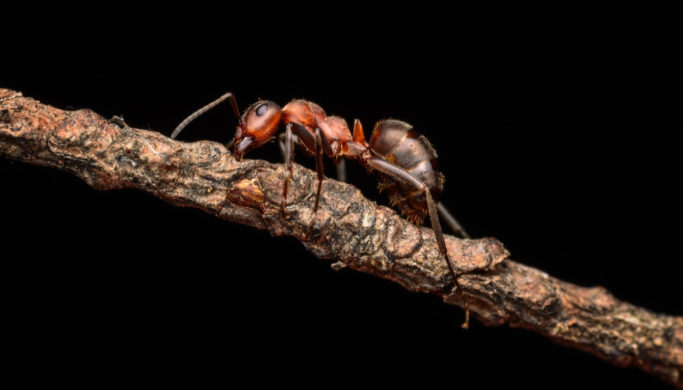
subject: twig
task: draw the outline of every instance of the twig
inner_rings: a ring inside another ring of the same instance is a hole
[[[411,291],[436,294],[448,303],[461,306],[460,292],[452,290],[448,270],[441,258],[431,230],[414,226],[401,218],[392,210],[365,199],[356,187],[329,179],[325,179],[320,209],[313,216],[315,174],[297,165],[288,198],[287,217],[282,219],[279,208],[282,192],[282,165],[253,160],[237,162],[223,145],[212,142],[181,143],[156,132],[130,128],[122,121],[108,121],[89,110],[65,111],[44,105],[15,91],[0,89],[0,154],[19,161],[53,167],[73,173],[97,189],[134,188],[144,190],[175,205],[199,208],[220,218],[268,230],[273,235],[288,235],[298,238],[316,257],[335,260],[334,268],[347,267],[394,281]],[[494,239],[462,240],[447,236],[447,246],[461,276],[460,281],[475,317],[488,326],[507,324],[532,330],[563,344],[583,350],[620,366],[635,366],[683,389],[683,318],[657,314],[618,300],[602,287],[584,288],[558,280],[540,271],[510,260],[502,244]]]

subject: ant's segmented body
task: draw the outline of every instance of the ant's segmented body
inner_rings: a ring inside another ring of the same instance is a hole
[[[455,232],[465,237],[469,237],[457,221],[438,200],[443,191],[444,176],[438,169],[436,152],[426,138],[405,122],[393,119],[387,119],[377,122],[369,142],[365,138],[360,120],[354,120],[353,135],[344,118],[327,115],[319,105],[302,99],[295,99],[283,107],[271,101],[261,100],[248,107],[241,116],[234,97],[231,93],[226,93],[218,99],[197,111],[184,120],[172,133],[171,138],[175,138],[191,121],[222,102],[229,99],[234,112],[239,120],[234,139],[233,153],[238,160],[251,150],[259,147],[273,138],[276,132],[284,125],[286,131],[278,136],[288,173],[284,182],[281,209],[284,216],[289,180],[293,174],[292,163],[293,147],[294,142],[307,154],[315,157],[318,182],[314,208],[314,214],[318,208],[323,178],[323,154],[333,159],[336,165],[347,159],[357,160],[370,171],[380,173],[381,187],[389,196],[390,200],[410,221],[421,224],[428,214],[439,248],[445,260],[456,287],[460,290],[456,274],[449,258],[438,216],[439,211]],[[467,327],[469,316],[467,301],[465,301],[466,319],[463,326]]]

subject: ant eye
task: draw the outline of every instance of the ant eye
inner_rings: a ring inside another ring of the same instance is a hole
[[[268,107],[268,103],[264,103],[257,108],[255,112],[258,117],[262,116],[266,111]]]

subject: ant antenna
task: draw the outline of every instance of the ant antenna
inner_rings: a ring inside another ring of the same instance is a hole
[[[170,137],[171,139],[175,139],[179,134],[187,125],[198,117],[202,115],[216,106],[227,99],[229,99],[233,110],[241,125],[243,125],[243,121],[236,102],[234,95],[230,92],[223,95],[214,101],[199,109],[189,116],[178,125],[173,132]]]

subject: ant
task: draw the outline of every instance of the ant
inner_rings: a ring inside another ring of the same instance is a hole
[[[437,166],[437,155],[427,138],[420,134],[408,123],[393,119],[384,119],[376,123],[369,144],[365,138],[363,128],[359,120],[355,119],[352,134],[346,121],[340,117],[327,115],[319,105],[302,99],[294,99],[282,108],[272,101],[260,100],[253,104],[241,115],[233,94],[229,92],[195,112],[178,125],[171,135],[173,140],[191,121],[228,99],[239,122],[234,139],[228,144],[238,161],[248,152],[259,147],[272,139],[281,126],[285,125],[285,132],[279,135],[279,142],[287,170],[287,176],[284,182],[281,212],[284,216],[289,182],[293,174],[293,144],[297,145],[304,153],[316,159],[317,189],[313,213],[317,212],[320,198],[323,178],[323,153],[333,160],[338,169],[338,175],[344,182],[345,174],[344,159],[358,160],[368,171],[380,172],[380,188],[388,193],[391,204],[397,206],[406,219],[420,225],[428,214],[441,253],[445,259],[454,284],[458,290],[462,291],[447,251],[438,215],[442,216],[455,233],[466,238],[470,237],[458,222],[438,200],[443,191],[444,177]],[[461,326],[468,329],[469,319],[469,304],[463,297],[465,312],[465,321]]]

